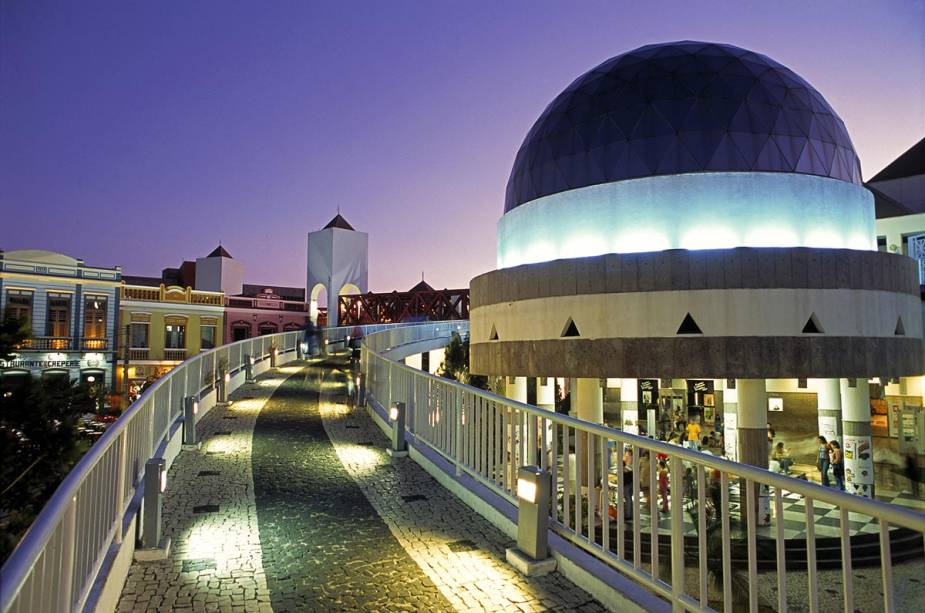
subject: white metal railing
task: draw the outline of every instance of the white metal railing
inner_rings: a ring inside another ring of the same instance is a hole
[[[142,478],[146,461],[155,456],[173,426],[182,416],[182,400],[185,396],[206,394],[211,391],[221,368],[234,375],[243,370],[245,355],[258,361],[269,358],[273,346],[280,354],[295,353],[302,334],[301,330],[248,339],[204,352],[177,365],[142,394],[107,430],[65,478],[0,571],[0,612],[70,611],[82,609],[111,545],[121,542],[123,521]]]
[[[747,600],[749,610],[758,611],[759,580],[774,581],[778,610],[787,611],[787,541],[785,537],[783,505],[786,492],[801,496],[805,505],[805,570],[793,571],[806,574],[808,609],[818,611],[818,567],[815,508],[836,509],[840,527],[832,541],[841,552],[826,551],[841,568],[844,611],[855,611],[851,539],[857,539],[849,521],[872,517],[880,530],[869,536],[879,554],[883,610],[894,610],[894,588],[892,580],[891,528],[903,528],[916,532],[919,546],[925,533],[925,514],[850,494],[739,463],[548,411],[430,374],[387,358],[387,350],[407,343],[447,337],[447,324],[427,324],[368,336],[364,340],[361,362],[368,398],[387,408],[394,401],[406,402],[406,424],[412,440],[423,443],[453,463],[458,474],[466,473],[514,504],[517,467],[535,463],[551,472],[555,499],[551,502],[550,524],[557,533],[671,602],[675,610],[708,611],[720,600],[724,611],[732,611],[736,600]],[[657,456],[664,457],[671,476],[668,517],[659,520]],[[775,557],[768,561],[778,572],[759,575],[758,531],[770,541]],[[775,518],[770,527],[759,527],[760,496],[774,509]],[[747,593],[737,598],[733,570],[747,578]],[[699,578],[692,587],[685,582],[686,569],[696,570]],[[721,593],[710,601],[710,576],[721,577],[714,589]],[[919,591],[919,602],[925,594],[925,586],[903,588]],[[646,455],[650,458],[644,475],[640,469]],[[691,469],[688,484],[679,477]]]

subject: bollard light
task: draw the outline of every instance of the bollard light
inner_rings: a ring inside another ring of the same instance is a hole
[[[227,401],[227,385],[230,381],[230,373],[225,372],[218,379],[216,387],[216,403],[223,403]]]
[[[391,446],[387,453],[393,457],[404,457],[408,455],[405,437],[405,410],[406,406],[404,402],[396,402],[389,408],[389,418],[392,427],[391,442]]]
[[[272,347],[270,354],[270,364],[271,368],[275,368],[277,365],[278,354],[278,350],[276,347]]]
[[[517,497],[531,504],[535,504],[536,502],[537,487],[535,482],[531,480],[523,478],[519,476],[517,482]]]
[[[249,355],[245,355],[245,383],[254,383],[253,372],[254,358]]]
[[[508,549],[506,553],[507,560],[521,572],[528,576],[545,574],[555,569],[556,561],[548,555],[548,523],[551,489],[551,479],[548,471],[537,466],[523,466],[518,469],[516,489],[518,504],[517,535],[517,547]]]
[[[196,433],[196,416],[198,412],[198,399],[194,396],[186,396],[184,400],[183,440],[183,444],[184,448],[198,448]]]
[[[361,374],[357,374],[356,379],[356,406],[365,406],[365,391],[362,384],[363,378]]]
[[[166,489],[166,461],[162,458],[153,458],[146,461],[145,468],[144,508],[144,519],[142,535],[142,548],[151,549],[158,548],[161,542],[161,528],[163,496]]]

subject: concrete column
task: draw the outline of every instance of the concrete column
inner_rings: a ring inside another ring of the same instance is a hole
[[[505,396],[511,399],[519,402],[526,403],[527,399],[527,377],[514,377],[513,380],[509,378],[505,378],[506,386]]]
[[[442,367],[445,357],[445,347],[429,351],[429,369],[430,374],[436,374]],[[525,378],[518,378],[525,380]]]
[[[737,453],[739,462],[762,468],[767,469],[769,454],[767,436],[767,396],[765,379],[736,379],[737,399]],[[755,509],[758,525],[770,525],[770,501],[767,486],[757,486],[757,499],[751,502]],[[742,493],[744,498],[745,491],[743,482]]]
[[[737,414],[738,408],[738,389],[725,386],[723,394],[723,421],[724,449],[726,458],[732,461],[738,461],[738,438],[737,434],[738,422]]]
[[[600,379],[594,378],[578,378],[573,392],[573,407],[575,411],[575,416],[579,419],[599,424],[603,424],[603,390],[600,383]],[[579,431],[580,443],[580,457],[576,458],[580,471],[579,481],[583,491],[587,491],[589,481],[588,472],[588,450],[589,439],[587,433]],[[595,471],[600,468],[600,455],[599,450],[595,450]],[[596,480],[592,478],[591,482],[592,488],[595,484]]]
[[[327,320],[326,327],[336,327],[338,324],[338,320],[339,294],[340,288],[334,288],[329,277],[329,282],[327,288],[327,303],[328,301]]]
[[[834,378],[816,380],[818,424],[819,434],[825,437],[827,441],[836,440],[841,444],[842,436],[842,407],[840,385],[839,379]]]
[[[627,432],[634,434],[639,434],[638,423],[638,386],[636,378],[625,378],[621,380],[620,393],[620,400],[622,429]]]
[[[527,377],[505,377],[505,396],[511,399],[525,404],[527,400]],[[511,453],[516,453],[520,440],[526,440],[526,432],[514,425],[508,423],[507,440],[507,446]],[[517,471],[520,461],[518,456],[512,464],[508,463],[505,468],[508,472],[508,479],[513,483],[516,478]]]
[[[874,496],[874,471],[871,435],[870,396],[868,379],[841,379],[840,383],[843,433],[842,444],[845,472],[845,488],[847,492],[870,498]]]
[[[536,398],[537,406],[551,411],[555,411],[555,377],[547,377],[545,386],[543,383],[544,378],[536,378]]]
[[[576,380],[576,386],[574,392],[574,397],[576,413],[576,418],[599,424],[603,424],[603,391],[600,385],[600,380],[596,378],[580,378]]]

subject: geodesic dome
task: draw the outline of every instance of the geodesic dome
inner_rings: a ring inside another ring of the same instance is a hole
[[[699,172],[757,171],[811,174],[861,185],[860,164],[844,124],[818,91],[791,70],[763,55],[727,44],[685,41],[648,45],[615,57],[579,77],[551,102],[529,132],[516,157],[507,187],[505,212],[544,196],[587,186],[649,176]]]

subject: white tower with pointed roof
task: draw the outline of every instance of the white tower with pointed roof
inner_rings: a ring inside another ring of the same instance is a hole
[[[207,256],[196,260],[195,289],[207,291],[222,291],[229,296],[242,294],[244,281],[244,266],[240,261],[233,259],[230,253],[220,245]]]
[[[322,289],[326,292],[327,300],[328,326],[336,326],[338,321],[338,296],[368,292],[368,233],[356,231],[339,212],[323,229],[308,233],[306,297],[310,305],[312,322],[317,322],[318,299]]]

